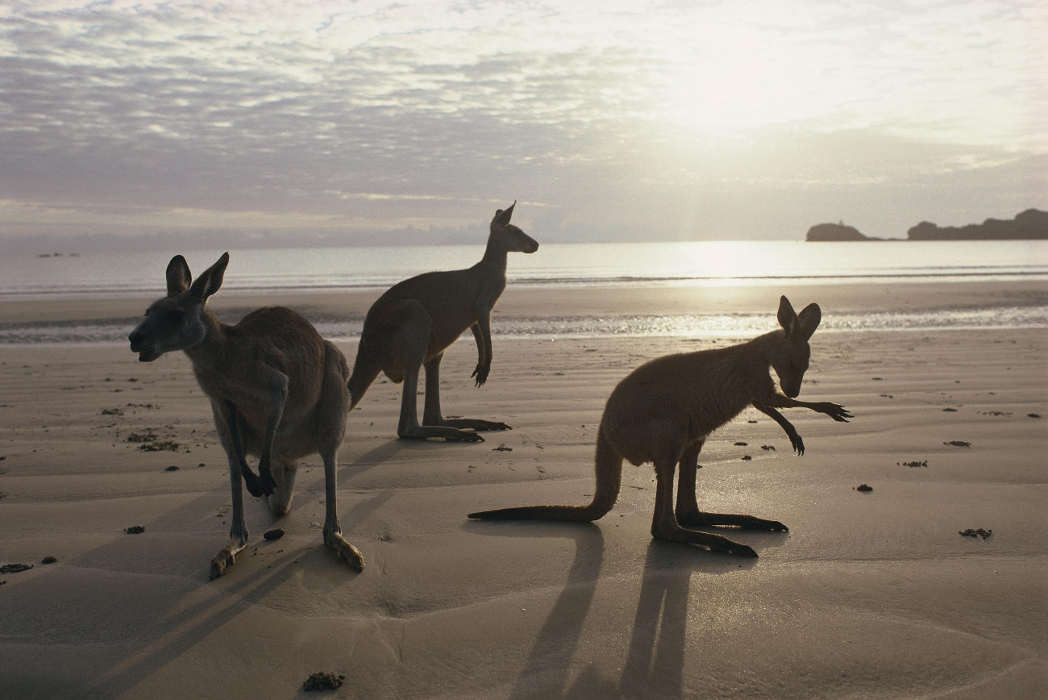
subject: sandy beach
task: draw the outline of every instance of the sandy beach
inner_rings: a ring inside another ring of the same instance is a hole
[[[654,470],[625,465],[621,495],[613,511],[593,525],[470,522],[466,512],[512,505],[587,502],[592,492],[594,435],[606,397],[621,377],[646,360],[667,353],[722,346],[737,339],[621,338],[500,339],[496,331],[491,377],[479,390],[468,380],[476,359],[471,339],[449,349],[441,372],[444,413],[506,421],[515,428],[476,444],[406,443],[394,436],[401,388],[381,378],[351,414],[339,469],[339,511],[344,534],[364,553],[368,566],[358,575],[341,565],[321,544],[324,490],[319,456],[303,460],[292,513],[276,522],[256,499],[246,498],[251,544],[227,576],[208,582],[208,563],[228,536],[230,495],[225,457],[213,429],[210,409],[180,352],[142,365],[125,345],[0,346],[0,564],[31,563],[32,569],[0,575],[0,696],[9,698],[284,698],[317,696],[300,689],[313,671],[344,673],[344,685],[323,697],[367,698],[854,697],[1034,698],[1048,694],[1048,492],[1043,467],[1048,446],[1048,329],[815,333],[802,398],[843,403],[856,417],[845,425],[801,409],[784,411],[804,437],[808,452],[799,458],[776,423],[751,408],[710,437],[700,457],[699,507],[782,520],[789,534],[728,533],[761,555],[749,561],[650,539]],[[699,304],[735,311],[767,311],[771,330],[779,291],[773,288],[510,289],[497,306],[499,314],[542,314],[553,304],[582,313],[675,311]],[[791,287],[787,292],[797,307],[818,300],[825,315],[849,309],[951,308],[956,305],[1045,303],[1044,284],[1036,282]],[[134,318],[146,299],[3,302],[0,320]],[[287,303],[314,317],[336,306],[363,314],[377,293],[216,296],[220,316],[259,303]],[[274,526],[287,531],[282,540],[264,541],[261,534]],[[961,536],[968,527],[993,530],[989,538]],[[356,343],[337,343],[352,363]],[[168,440],[172,450],[139,449]]]

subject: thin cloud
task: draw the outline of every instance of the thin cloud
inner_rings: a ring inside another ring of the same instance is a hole
[[[556,235],[584,237],[759,235],[799,236],[779,222],[828,218],[820,208],[843,188],[864,188],[870,202],[892,201],[883,193],[903,181],[925,192],[947,174],[964,173],[947,197],[922,195],[871,218],[879,230],[968,208],[981,190],[997,192],[991,178],[1047,152],[1048,93],[1041,79],[1048,69],[1038,38],[1048,32],[1043,3],[988,3],[899,8],[861,3],[821,4],[641,3],[442,2],[419,9],[385,2],[187,4],[119,1],[9,3],[0,13],[0,195],[16,207],[0,209],[0,236],[77,227],[60,212],[81,211],[86,226],[148,231],[150,214],[161,212],[171,226],[247,232],[253,226],[343,227],[349,236],[431,222],[434,230],[460,231],[469,217],[500,198],[529,200],[548,207],[538,217]],[[698,186],[713,196],[746,188],[770,205],[735,216],[692,191]],[[1025,177],[1011,196],[993,195],[1003,217],[1044,197],[1043,180]],[[636,216],[699,201],[716,214],[690,216],[690,232],[657,216],[646,224]],[[794,204],[767,191],[797,193]]]

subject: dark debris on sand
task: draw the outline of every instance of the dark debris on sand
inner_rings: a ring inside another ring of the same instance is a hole
[[[314,672],[303,684],[302,689],[308,692],[317,691],[334,690],[342,686],[346,675],[329,672]]]
[[[7,574],[23,572],[33,568],[33,564],[16,563],[11,564],[7,564],[0,566],[0,574]]]
[[[125,528],[125,534],[140,534],[145,531],[145,527],[140,525],[135,525],[137,526],[132,526]]]
[[[958,531],[960,535],[973,538],[980,537],[985,540],[992,535],[992,530],[980,528],[976,529],[969,528],[964,530]]]
[[[279,539],[284,536],[285,532],[281,528],[277,528],[266,531],[263,536],[266,541],[274,541]]]
[[[943,444],[945,445],[957,447],[971,447],[971,443],[969,441],[959,440],[952,440],[950,441],[944,441]]]
[[[855,486],[855,490],[865,493],[871,492],[873,491],[873,487],[865,483],[863,483],[856,487]]]
[[[179,450],[180,447],[178,443],[168,440],[163,441],[149,442],[138,445],[138,449],[147,452],[170,451],[174,452]]]

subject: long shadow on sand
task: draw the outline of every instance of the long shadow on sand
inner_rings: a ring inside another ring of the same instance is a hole
[[[323,549],[318,532],[316,546],[294,549],[268,560],[266,567],[236,568],[217,582],[207,582],[207,562],[225,539],[218,534],[213,541],[194,532],[180,538],[187,525],[214,521],[214,513],[229,501],[228,485],[221,485],[146,522],[146,534],[137,536],[117,535],[112,541],[76,556],[65,565],[25,583],[35,589],[30,602],[17,603],[14,595],[0,601],[0,616],[9,621],[8,630],[34,637],[43,623],[61,650],[63,631],[106,625],[105,609],[116,615],[114,626],[134,630],[130,638],[115,639],[101,647],[108,650],[86,674],[44,679],[31,671],[11,681],[31,695],[43,692],[52,697],[114,697],[128,691],[248,609],[261,604],[299,569],[304,555]],[[347,533],[391,497],[392,492],[385,491],[372,494],[341,513],[340,520]],[[339,471],[350,478],[361,471],[380,465],[400,450],[398,441],[390,441],[370,451]],[[93,572],[95,585],[70,600],[67,576],[74,575],[68,566]],[[323,474],[299,486],[292,512],[309,502],[302,495],[323,488]],[[269,518],[262,504],[250,505],[255,499],[247,498],[249,527],[257,531],[260,518]],[[123,596],[114,586],[146,587],[141,591],[127,590]],[[173,533],[180,546],[165,546],[163,541]],[[64,665],[60,653],[51,653],[52,663]],[[344,567],[332,557],[328,557],[331,568]],[[239,556],[251,556],[252,545]],[[139,574],[150,578],[120,578]],[[347,570],[346,582],[356,578]],[[320,557],[310,557],[309,561],[325,561]],[[122,597],[125,603],[113,606]]]
[[[684,692],[683,679],[690,582],[692,575],[698,573],[715,575],[754,566],[756,560],[743,560],[727,555],[709,553],[690,546],[653,540],[648,546],[627,657],[619,683],[602,675],[592,662],[568,685],[585,621],[593,602],[604,559],[605,542],[599,525],[555,523],[500,523],[482,533],[491,536],[572,538],[576,543],[575,555],[564,587],[541,629],[509,697],[515,700],[530,698],[578,699],[600,697],[682,697]],[[469,528],[479,533],[482,525]],[[622,626],[629,625],[624,616]]]
[[[601,529],[590,523],[571,524],[557,523],[470,523],[466,526],[471,531],[490,536],[517,537],[555,537],[575,540],[575,554],[565,585],[537,637],[534,645],[510,694],[510,699],[532,698],[613,697],[615,686],[601,680],[593,668],[587,669],[570,688],[566,687],[583,626],[594,596],[604,557],[604,541]]]
[[[723,573],[753,566],[753,560],[739,560],[726,556],[691,552],[677,544],[654,540],[649,543],[630,643],[619,687],[621,697],[683,697],[683,674],[690,583],[693,573],[700,568],[706,573]],[[700,565],[694,556],[708,556],[713,558]]]
[[[404,440],[392,439],[377,446],[355,458],[351,464],[343,464],[338,471],[338,479],[340,486],[346,480],[365,473],[376,467],[380,466],[392,458],[406,446]]]

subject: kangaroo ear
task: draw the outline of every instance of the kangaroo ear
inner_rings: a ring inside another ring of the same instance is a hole
[[[497,224],[503,226],[509,224],[516,202],[516,199],[513,204],[508,208],[504,210],[498,209],[492,221],[493,225]]]
[[[229,255],[227,251],[219,259],[219,260],[201,274],[193,283],[190,292],[198,301],[203,302],[220,288],[222,284],[225,270],[229,260]]]
[[[182,255],[176,255],[170,261],[166,271],[167,293],[168,297],[180,294],[190,287],[191,275],[187,262]]]
[[[797,320],[797,316],[789,300],[784,295],[780,297],[780,303],[777,315],[778,322],[785,331],[787,339],[792,336]]]
[[[801,311],[797,318],[795,329],[796,337],[802,340],[807,341],[812,335],[818,326],[821,320],[821,308],[815,303],[811,303]]]

